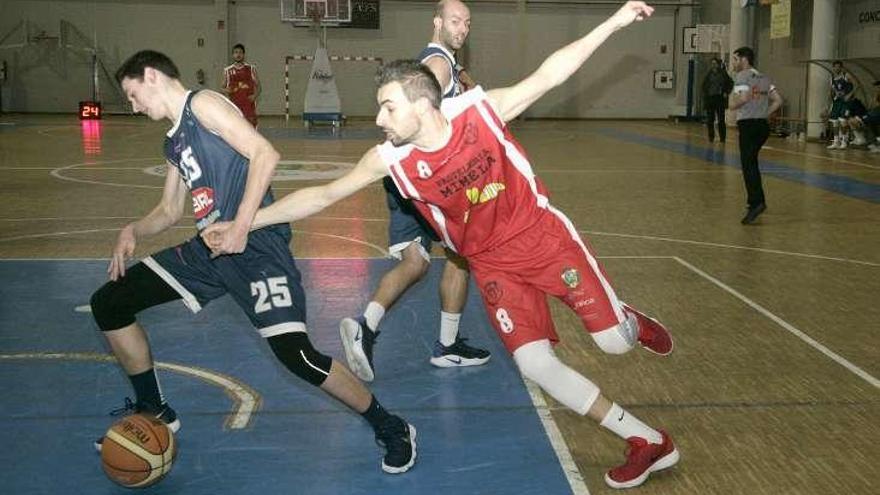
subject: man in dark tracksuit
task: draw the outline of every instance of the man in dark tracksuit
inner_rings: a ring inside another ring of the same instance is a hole
[[[737,111],[737,125],[739,132],[739,144],[742,169],[748,200],[747,214],[741,220],[741,224],[752,224],[766,209],[766,205],[758,161],[758,154],[769,136],[768,115],[780,108],[783,102],[782,97],[771,81],[769,77],[753,68],[754,52],[750,47],[741,47],[734,51],[732,58],[733,67],[736,72],[733,91],[730,96],[729,108]]]
[[[717,119],[718,134],[720,142],[724,144],[726,137],[725,110],[727,107],[727,98],[733,86],[733,81],[721,65],[720,60],[713,58],[711,62],[711,66],[710,70],[704,78],[702,86],[702,93],[707,115],[707,125],[709,141],[714,143],[715,133],[714,124]]]

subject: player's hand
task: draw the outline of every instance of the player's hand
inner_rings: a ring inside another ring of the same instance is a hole
[[[212,257],[216,257],[225,254],[235,254],[243,252],[247,242],[247,229],[242,230],[232,222],[218,222],[209,226],[201,232],[201,236],[205,243],[212,250]]]
[[[135,254],[136,240],[133,224],[127,224],[120,232],[118,236],[116,245],[114,249],[110,263],[107,270],[110,280],[115,281],[125,276],[125,269],[126,260]]]
[[[614,24],[617,29],[625,27],[637,21],[645,20],[653,14],[654,8],[641,1],[629,1],[620,8],[610,19]]]

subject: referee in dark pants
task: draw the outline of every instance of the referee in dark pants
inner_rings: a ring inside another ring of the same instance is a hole
[[[758,159],[759,152],[769,136],[768,115],[780,108],[783,102],[782,97],[772,83],[769,77],[759,72],[753,67],[754,51],[748,47],[741,47],[734,51],[732,58],[733,68],[736,72],[733,91],[730,96],[729,109],[737,111],[737,125],[739,132],[739,143],[742,171],[746,189],[748,205],[746,215],[741,219],[741,224],[752,224],[766,209],[766,205]]]

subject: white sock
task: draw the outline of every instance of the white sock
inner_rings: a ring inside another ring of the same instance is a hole
[[[382,305],[372,300],[367,306],[364,312],[364,317],[369,329],[375,332],[378,327],[381,320],[384,316],[386,310]]]
[[[448,347],[454,343],[458,335],[461,313],[450,313],[441,311],[441,320],[439,340],[441,344]]]
[[[612,406],[600,425],[625,440],[631,437],[640,437],[645,439],[650,443],[658,444],[662,443],[662,435],[657,431],[651,428],[634,416],[623,409],[617,403],[612,403]]]

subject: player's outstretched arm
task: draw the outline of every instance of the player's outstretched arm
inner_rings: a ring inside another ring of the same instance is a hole
[[[317,213],[334,203],[354,193],[388,174],[388,171],[380,157],[377,148],[373,147],[365,154],[354,168],[345,175],[325,185],[300,189],[282,198],[271,205],[258,211],[251,226],[252,230],[270,225],[295,221]],[[215,254],[227,254],[223,249],[223,238],[227,233],[231,224],[226,222],[212,224],[201,233],[202,237]]]
[[[642,1],[629,1],[608,19],[582,38],[558,50],[548,57],[535,72],[514,86],[491,90],[487,92],[499,116],[506,122],[512,120],[550,90],[566,81],[573,73],[579,69],[592,54],[611,34],[637,21],[641,21],[652,15],[654,9]]]

